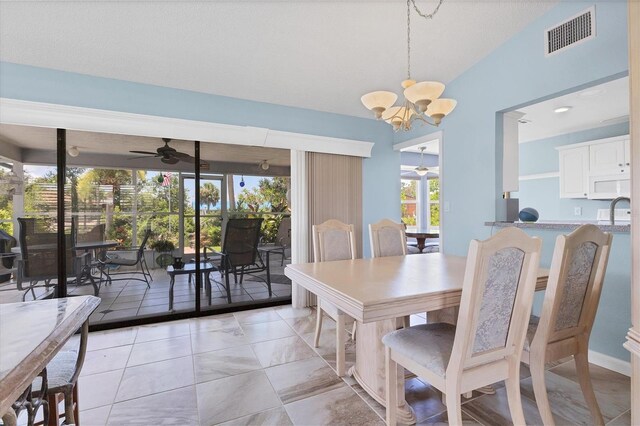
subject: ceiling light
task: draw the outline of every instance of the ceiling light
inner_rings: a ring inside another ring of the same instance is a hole
[[[563,106],[555,109],[554,110],[555,113],[563,113],[568,111],[573,107],[569,106]]]
[[[420,176],[425,176],[428,172],[428,168],[423,165],[423,158],[424,150],[427,148],[423,146],[418,149],[421,151],[420,164],[419,166],[414,169],[416,173]]]
[[[267,160],[263,160],[260,164],[260,168],[264,171],[266,171],[268,170],[270,166]]]
[[[602,93],[605,91],[601,88],[595,88],[591,89],[588,89],[581,92],[579,94],[580,97],[589,97],[597,95]]]
[[[361,97],[361,101],[365,107],[373,112],[376,119],[381,119],[392,125],[395,131],[402,130],[406,131],[410,130],[413,122],[419,120],[430,125],[437,126],[441,123],[442,119],[453,111],[457,102],[452,99],[444,99],[440,98],[445,89],[445,84],[435,81],[429,81],[417,82],[411,78],[410,59],[410,33],[410,20],[411,4],[420,16],[430,19],[437,13],[444,0],[440,0],[432,13],[426,15],[420,11],[414,0],[407,0],[407,79],[402,82],[404,101],[402,105],[393,106],[398,97],[395,93],[387,91],[376,91],[368,93]]]
[[[69,156],[73,157],[77,157],[78,156],[80,152],[78,148],[79,147],[73,146],[72,147],[68,149],[68,152]]]

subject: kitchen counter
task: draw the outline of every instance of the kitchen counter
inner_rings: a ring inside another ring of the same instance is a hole
[[[515,227],[525,229],[556,230],[565,230],[572,231],[584,224],[593,224],[597,226],[604,232],[621,233],[630,233],[630,223],[621,223],[614,225],[597,223],[597,221],[539,221],[537,222],[485,222],[486,226],[496,227],[500,228],[505,227]]]

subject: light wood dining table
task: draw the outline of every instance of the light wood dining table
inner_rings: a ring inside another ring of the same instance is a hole
[[[385,387],[385,355],[382,337],[398,328],[398,319],[412,314],[446,312],[459,305],[461,296],[466,258],[438,253],[427,254],[287,265],[284,274],[295,283],[333,304],[357,321],[356,362],[349,372],[368,394],[381,404],[386,406]],[[416,422],[415,414],[404,398],[404,374],[398,372],[398,422],[412,424]],[[540,269],[535,290],[542,290],[547,286],[548,270]]]

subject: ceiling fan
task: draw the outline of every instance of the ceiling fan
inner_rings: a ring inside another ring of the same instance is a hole
[[[175,164],[181,161],[191,163],[195,163],[195,158],[188,154],[179,152],[174,148],[169,146],[170,138],[162,138],[165,144],[164,146],[157,148],[157,152],[142,151],[134,150],[128,152],[138,154],[146,154],[142,156],[130,158],[130,160],[144,158],[148,158],[155,157],[160,158],[161,161],[166,164]]]

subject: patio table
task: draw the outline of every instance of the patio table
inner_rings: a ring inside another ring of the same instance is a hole
[[[196,263],[187,263],[180,269],[175,269],[172,264],[166,268],[166,272],[170,276],[169,299],[169,311],[173,311],[173,291],[175,283],[175,276],[177,275],[192,274],[196,272]],[[200,262],[200,272],[202,275],[202,282],[204,283],[209,305],[211,305],[211,299],[212,295],[211,286],[210,273],[218,270],[217,266],[208,262]]]

